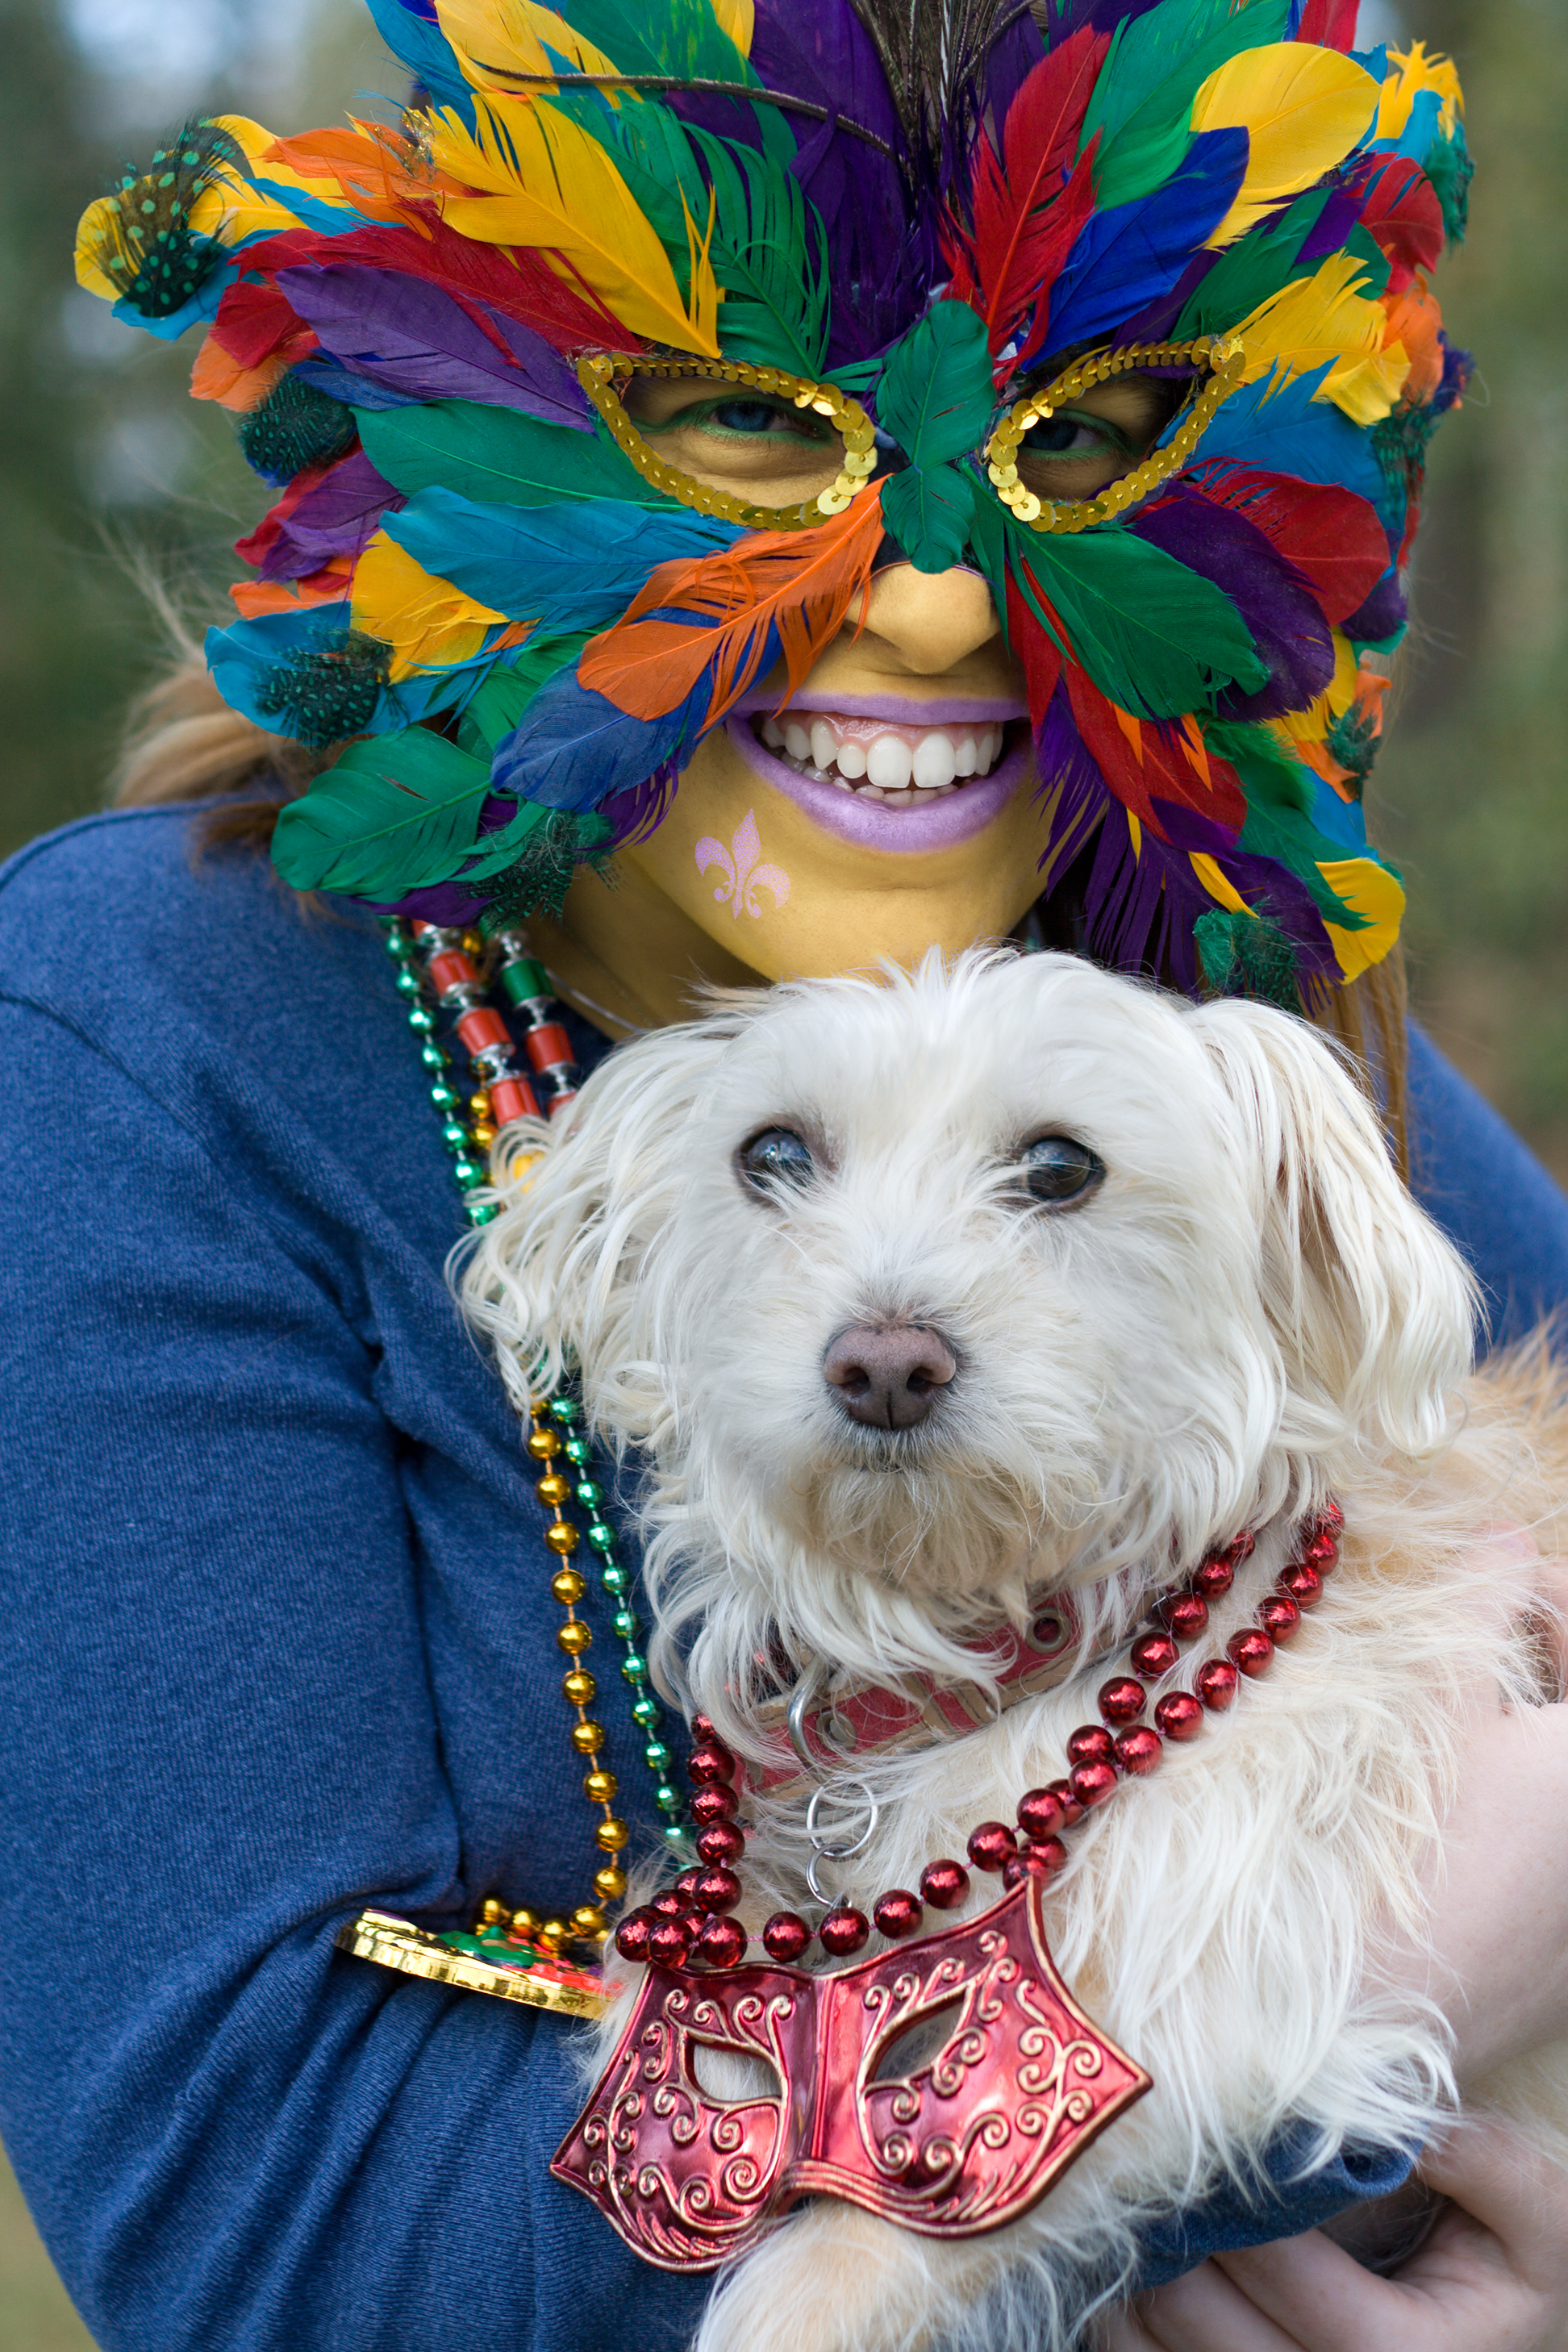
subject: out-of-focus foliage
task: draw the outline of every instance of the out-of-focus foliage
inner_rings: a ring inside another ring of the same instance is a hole
[[[1476,167],[1468,244],[1445,265],[1440,291],[1450,333],[1478,355],[1472,396],[1436,439],[1428,507],[1417,551],[1415,609],[1423,638],[1406,652],[1397,706],[1375,778],[1374,838],[1405,866],[1410,889],[1409,940],[1415,999],[1437,1037],[1563,1179],[1568,1181],[1568,7],[1550,0],[1405,0],[1416,30],[1458,57]]]
[[[172,348],[114,320],[105,305],[74,287],[71,259],[77,217],[122,162],[136,161],[188,111],[244,106],[290,130],[340,112],[359,81],[392,89],[397,72],[350,0],[301,0],[265,8],[262,0],[137,0],[110,13],[121,38],[82,47],[61,0],[7,0],[0,107],[0,715],[6,755],[0,779],[0,855],[37,832],[99,805],[126,698],[161,660],[161,630],[130,575],[139,564],[209,612],[236,572],[229,545],[261,512],[266,496],[238,456],[229,417],[186,394],[197,336]],[[268,43],[280,18],[300,37],[292,57]],[[92,32],[96,13],[82,0],[79,22]]]

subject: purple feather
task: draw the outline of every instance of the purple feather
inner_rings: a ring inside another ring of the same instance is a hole
[[[1309,581],[1245,515],[1179,488],[1140,514],[1131,526],[1134,534],[1218,586],[1236,606],[1271,673],[1270,683],[1252,695],[1226,694],[1215,704],[1219,716],[1258,721],[1305,708],[1331,680],[1335,665],[1331,631]]]
[[[675,761],[666,761],[643,782],[608,796],[598,812],[613,828],[609,846],[613,849],[647,839],[663,820],[679,784],[679,769]]]
[[[1408,619],[1407,603],[1397,568],[1390,566],[1362,606],[1341,624],[1344,634],[1353,641],[1382,641],[1403,630]]]
[[[336,557],[356,560],[387,512],[401,509],[406,499],[381,477],[363,450],[355,450],[314,484],[270,531],[271,517],[250,540],[238,543],[242,559],[256,562],[263,582],[305,578]],[[265,538],[266,544],[248,556],[245,551]]]
[[[1106,331],[1170,292],[1205,238],[1227,211],[1245,173],[1249,144],[1245,129],[1230,128],[1196,135],[1179,171],[1149,195],[1092,215],[1075,243],[1052,289],[1048,335],[1050,352],[1062,352]]]
[[[463,399],[513,407],[548,422],[593,431],[594,416],[571,366],[536,333],[475,299],[470,307],[425,280],[356,264],[294,267],[278,272],[277,282],[300,317],[316,330],[324,350],[370,381],[416,401]]]
[[[993,143],[1000,149],[1000,129],[1025,79],[1047,54],[1047,46],[1032,13],[1024,12],[993,46],[987,60],[986,109],[993,132]]]
[[[1040,869],[1057,873],[1082,849],[1101,817],[1110,796],[1102,776],[1076,724],[1065,677],[1060,677],[1047,705],[1043,723],[1035,732],[1039,800],[1052,798],[1047,849],[1039,860]]]
[[[1358,195],[1341,189],[1331,193],[1296,257],[1300,265],[1319,261],[1340,252],[1360,217],[1364,186]]]
[[[831,272],[832,323],[827,365],[847,364],[874,355],[902,333],[921,308],[941,257],[932,200],[915,221],[910,216],[911,192],[918,177],[876,49],[847,0],[758,0],[750,61],[765,85],[826,109],[837,119],[820,123],[802,115],[791,118],[800,145],[790,169],[826,226]],[[847,121],[869,132],[889,151],[886,155],[842,125]]]

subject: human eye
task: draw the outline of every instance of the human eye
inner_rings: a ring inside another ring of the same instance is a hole
[[[1131,437],[1109,419],[1069,409],[1041,419],[1024,437],[1019,455],[1045,460],[1113,453],[1127,458],[1141,454]]]
[[[847,452],[835,422],[809,404],[797,405],[790,393],[744,383],[715,386],[710,378],[633,377],[622,395],[626,413],[651,455],[705,487],[765,508],[786,508],[812,500],[839,478]]]
[[[804,413],[779,400],[760,394],[741,397],[699,400],[684,405],[657,424],[644,423],[644,433],[661,436],[673,432],[700,433],[715,438],[747,441],[772,438],[822,446],[836,444],[837,437],[826,421],[809,411]]]

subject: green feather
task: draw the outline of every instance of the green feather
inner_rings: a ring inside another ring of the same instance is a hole
[[[588,640],[586,633],[531,636],[523,647],[502,665],[499,663],[468,700],[456,730],[459,749],[489,761],[501,740],[514,730],[542,684],[576,659]]]
[[[669,503],[626,460],[601,425],[592,436],[572,428],[546,424],[515,411],[462,401],[445,401],[374,412],[357,411],[363,447],[378,471],[405,495],[437,486],[474,499],[527,506],[557,505],[571,499],[605,499],[658,510]]]
[[[1099,133],[1101,140],[1094,172],[1097,204],[1104,210],[1151,194],[1178,169],[1191,142],[1190,115],[1197,91],[1209,76],[1239,52],[1285,38],[1290,0],[1252,0],[1252,5],[1237,9],[1233,0],[1161,0],[1161,5],[1118,26],[1085,117],[1079,152]]]
[[[882,493],[883,522],[919,572],[932,573],[947,572],[961,561],[971,532],[975,502],[969,476],[952,465],[922,467],[911,467],[887,478]]]
[[[648,7],[644,0],[571,0],[563,13],[573,30],[612,59],[619,72],[628,75],[667,75],[679,81],[706,79],[757,85],[759,77],[719,24],[710,0],[661,0],[658,7]]]
[[[1272,1003],[1287,1012],[1300,1013],[1300,1003],[1296,954],[1289,937],[1268,918],[1215,907],[1198,918],[1192,928],[1206,982],[1213,992]]]
[[[877,395],[878,421],[893,435],[915,467],[941,466],[975,448],[984,439],[994,405],[990,357],[984,323],[966,303],[940,299],[891,352]]]
[[[474,850],[479,814],[489,789],[489,762],[471,756],[427,729],[416,726],[397,734],[358,740],[302,796],[283,808],[274,835],[273,862],[283,879],[296,888],[342,892],[385,903],[400,898],[410,887],[452,877]]]
[[[1428,149],[1421,163],[1437,195],[1449,244],[1463,243],[1467,230],[1468,190],[1475,166],[1469,155],[1462,126],[1456,122],[1452,139],[1438,138]]]
[[[716,206],[710,257],[718,282],[726,293],[719,313],[720,341],[727,355],[815,379],[825,366],[828,328],[827,253],[823,223],[793,175],[774,160],[693,129],[707,163]]]
[[[714,215],[709,257],[725,298],[720,319],[721,344],[728,355],[815,378],[824,365],[827,330],[826,252],[823,225],[783,160],[736,145],[683,122],[667,105],[649,100],[612,109],[599,92],[565,89],[554,102],[606,149],[667,252],[684,296],[689,294],[690,223],[706,235],[711,188]]]
[[[1291,283],[1312,273],[1319,264],[1300,262],[1300,253],[1332,192],[1314,190],[1297,199],[1277,222],[1264,222],[1222,254],[1190,299],[1172,330],[1172,340],[1180,341],[1226,331]],[[1385,289],[1390,274],[1389,264],[1369,233],[1356,225],[1343,239],[1344,247],[1363,264],[1356,289],[1367,299],[1375,299]]]
[[[1207,708],[1215,693],[1233,683],[1247,692],[1261,688],[1269,674],[1235,607],[1220,589],[1164,552],[1115,526],[1068,535],[1032,534],[1009,518],[1014,574],[1022,593],[1055,642],[1062,642],[1038,599],[1047,598],[1059,618],[1068,650],[1108,698],[1133,716],[1171,719]]]

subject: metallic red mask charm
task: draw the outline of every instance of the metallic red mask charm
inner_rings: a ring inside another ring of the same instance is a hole
[[[589,2196],[637,2255],[664,2269],[704,2271],[749,2249],[803,2196],[826,2192],[924,2235],[963,2237],[1000,2228],[1026,2211],[1118,2115],[1152,2087],[1150,2077],[1091,2024],[1059,1978],[1045,1941],[1039,1881],[1033,1875],[982,1916],[825,1977],[772,1965],[700,1974],[650,1968],[624,2034],[588,2105],[552,2160],[552,2173]],[[779,2079],[776,2092],[726,2100],[700,2089],[692,2064],[694,2043],[762,2061]],[[946,2029],[934,2053],[900,2074],[894,2044],[939,2012]]]

